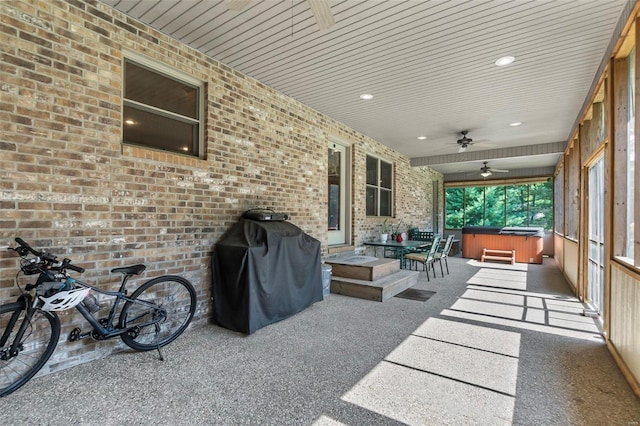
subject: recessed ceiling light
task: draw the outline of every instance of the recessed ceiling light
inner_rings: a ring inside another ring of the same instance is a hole
[[[520,126],[523,123],[521,122],[513,122],[509,124],[509,126],[514,127]]]
[[[425,136],[418,136],[417,139],[420,140],[425,140],[428,138]]]
[[[515,61],[515,58],[512,56],[504,56],[495,61],[495,65],[500,66],[504,66],[509,65]]]
[[[135,124],[135,121],[131,119],[127,119],[126,118],[125,123],[131,125]]]
[[[373,99],[373,95],[369,94],[364,94],[360,95],[360,98],[364,100],[368,100]]]

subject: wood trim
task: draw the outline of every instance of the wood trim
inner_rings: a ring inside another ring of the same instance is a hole
[[[612,78],[611,99],[610,132],[612,139],[611,160],[610,164],[613,171],[612,182],[612,207],[610,217],[626,217],[626,186],[627,162],[627,125],[629,88],[627,83],[628,79],[628,57],[613,59],[610,66]],[[613,226],[612,234],[613,256],[623,253],[626,242],[626,226]]]
[[[621,371],[623,375],[631,387],[636,396],[640,399],[640,384],[633,375],[631,371],[628,367],[624,360],[620,355],[617,350],[615,346],[611,341],[607,339],[606,342],[607,347]]]
[[[603,213],[604,231],[604,298],[603,303],[605,307],[603,321],[603,337],[608,340],[610,333],[611,301],[611,262],[613,238],[613,221],[606,218],[613,218],[613,181],[614,172],[613,167],[613,143],[611,143],[614,131],[616,127],[613,119],[614,113],[613,99],[614,59],[612,58],[609,65],[609,73],[606,79],[604,103],[606,110],[606,122],[604,150],[604,187],[606,188]]]
[[[635,162],[634,191],[636,195],[634,198],[634,216],[636,225],[640,216],[640,196],[637,195],[640,188],[640,171],[636,165],[640,165],[640,151],[638,141],[640,138],[640,92],[640,53],[636,49],[635,62],[635,97],[634,101],[635,109],[634,113],[635,119],[634,133],[635,137]],[[640,226],[635,226],[634,233],[634,265],[640,265]],[[635,20],[636,34],[636,46],[640,46],[640,19]]]
[[[622,304],[616,305],[617,315],[612,318],[616,328],[612,330],[612,334],[606,342],[611,353],[626,379],[636,394],[640,397],[640,376],[637,363],[639,337],[637,333],[636,320],[640,314],[640,307],[635,300],[640,296],[637,292],[640,281],[640,270],[630,270],[627,265],[623,265],[617,262],[612,262],[612,275],[615,279],[615,287],[622,293],[617,293],[617,302]],[[635,294],[638,295],[634,301]],[[635,365],[634,371],[631,369]]]
[[[636,17],[640,11],[640,2],[636,1],[635,5],[629,14],[629,18],[625,24],[620,34],[620,36],[613,49],[612,56],[613,57],[619,58],[623,56],[627,56],[633,47],[632,43],[636,41],[636,27],[635,23]]]
[[[470,181],[448,182],[444,182],[444,188],[454,188],[474,186],[478,187],[485,186],[515,185],[518,185],[532,183],[543,183],[553,176],[549,175],[549,176],[544,177],[509,179],[493,179],[489,181],[484,180],[480,181]]]

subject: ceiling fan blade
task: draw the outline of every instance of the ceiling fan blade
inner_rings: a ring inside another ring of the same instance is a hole
[[[493,172],[504,173],[508,173],[509,171],[510,170],[498,169],[491,168],[490,170]]]
[[[251,2],[253,0],[225,0],[225,4],[228,9],[231,10],[236,11],[240,11],[247,7]]]
[[[328,0],[306,0],[309,7],[313,13],[317,24],[320,29],[325,30],[329,29],[335,25],[335,20],[329,5]]]

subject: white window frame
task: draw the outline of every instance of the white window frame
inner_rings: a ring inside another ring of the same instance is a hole
[[[366,182],[366,188],[373,188],[376,192],[376,199],[375,214],[371,215],[367,210],[365,214],[369,217],[393,217],[394,213],[394,191],[395,171],[395,167],[394,163],[376,155],[370,154],[366,154],[366,157],[370,157],[377,160],[377,175],[378,181],[376,185],[373,185]],[[381,184],[381,163],[383,162],[389,165],[391,170],[390,183],[390,188],[382,187]],[[389,191],[390,195],[389,206],[389,215],[382,215],[380,210],[381,200],[380,194],[382,190]],[[367,171],[367,161],[365,158],[365,176]],[[366,199],[366,192],[365,197]]]
[[[146,112],[168,117],[188,123],[197,124],[198,131],[197,136],[197,154],[182,154],[190,157],[201,158],[205,158],[204,130],[205,124],[204,115],[205,107],[205,82],[192,76],[177,70],[162,63],[136,53],[131,51],[125,51],[123,54],[122,65],[122,74],[123,80],[121,97],[123,112],[125,105],[134,106]],[[179,83],[196,88],[198,91],[197,109],[198,113],[196,119],[178,114],[125,98],[126,81],[125,70],[125,64],[127,61],[147,69],[151,72],[153,72],[176,81]],[[123,117],[122,129],[123,144],[139,146],[149,149],[156,150],[162,150],[158,148],[149,145],[141,144],[134,144],[124,140],[124,127],[126,124]],[[180,155],[182,153],[178,151],[165,151]]]

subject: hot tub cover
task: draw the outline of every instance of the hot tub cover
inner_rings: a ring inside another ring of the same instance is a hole
[[[462,234],[482,234],[505,235],[513,235],[531,237],[544,237],[544,229],[540,227],[488,227],[472,226],[462,227]]]
[[[218,324],[229,329],[250,334],[263,327],[288,317],[323,299],[320,242],[289,222],[275,222],[241,219],[216,243],[212,259],[212,273],[214,317]]]

